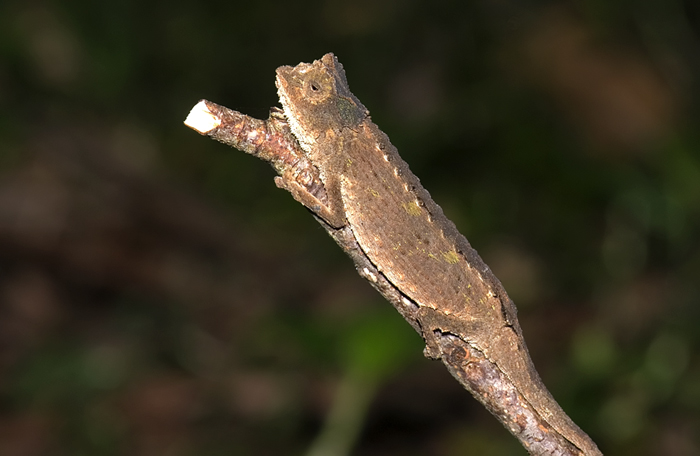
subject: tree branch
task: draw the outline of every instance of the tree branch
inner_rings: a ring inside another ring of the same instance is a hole
[[[544,409],[552,414],[538,412],[537,407],[523,395],[522,389],[477,346],[450,330],[435,329],[427,323],[425,308],[391,282],[362,249],[350,225],[334,227],[310,207],[315,218],[353,261],[358,272],[391,303],[414,329],[427,340],[426,332],[433,332],[429,337],[437,343],[437,347],[430,347],[430,356],[441,358],[451,374],[513,434],[532,455],[601,455],[594,442],[569,419],[540,383],[532,385],[532,389],[555,405]],[[280,176],[276,178],[277,185],[291,191],[289,181],[310,191],[321,201],[326,197],[318,171],[308,159],[287,126],[283,115],[275,110],[267,121],[257,120],[202,99],[192,110],[184,124],[200,133],[270,162]],[[447,320],[451,314],[439,314]],[[539,378],[534,371],[534,377],[539,383]]]

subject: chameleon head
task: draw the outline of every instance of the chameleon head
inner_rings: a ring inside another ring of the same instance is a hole
[[[302,63],[294,67],[286,66],[279,67],[276,71],[276,83],[280,100],[291,129],[303,149],[309,152],[320,138],[333,130],[337,132],[345,128],[353,128],[369,115],[368,111],[349,90],[343,68],[334,55],[330,53],[310,64]]]

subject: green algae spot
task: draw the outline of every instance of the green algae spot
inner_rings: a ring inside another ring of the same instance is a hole
[[[448,251],[450,252],[443,252],[442,254],[444,259],[450,264],[457,264],[459,261],[459,256],[456,252],[452,251]]]
[[[406,203],[403,203],[402,206],[407,213],[412,216],[419,216],[421,213],[421,209],[419,205],[414,201]]]

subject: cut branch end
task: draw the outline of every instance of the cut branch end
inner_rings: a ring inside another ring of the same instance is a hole
[[[191,110],[184,122],[185,125],[202,134],[207,134],[221,124],[221,119],[210,111],[205,101],[206,100],[200,100]]]

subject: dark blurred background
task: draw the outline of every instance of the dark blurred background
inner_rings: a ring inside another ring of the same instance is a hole
[[[334,52],[345,67],[351,87],[437,201],[493,269],[514,299],[534,362],[557,400],[609,455],[698,455],[700,431],[700,121],[700,3],[694,0],[519,2],[505,0],[449,1],[201,1],[3,1],[0,5],[0,455],[59,455],[512,455],[526,452],[438,363],[423,359],[421,338],[355,272],[351,263],[302,207],[273,184],[269,165],[196,134],[181,124],[191,107],[202,97],[262,119],[277,102],[273,70]]]

